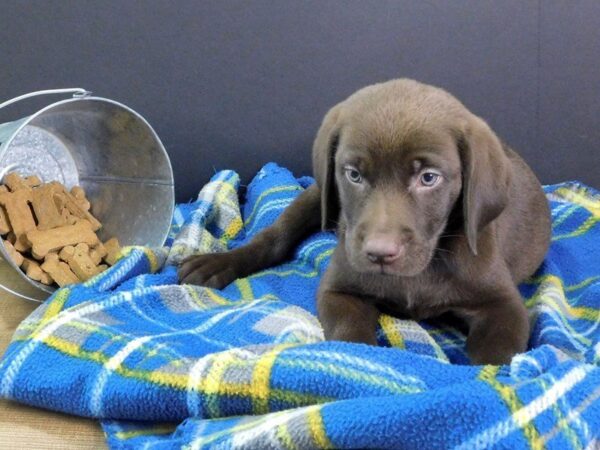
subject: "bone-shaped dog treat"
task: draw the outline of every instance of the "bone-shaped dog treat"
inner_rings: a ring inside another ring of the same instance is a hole
[[[121,249],[118,241],[115,237],[107,241],[103,244],[107,252],[107,253],[104,259],[110,266],[114,265],[117,261],[117,257],[119,256]]]
[[[25,271],[26,275],[34,280],[39,281],[44,284],[51,285],[54,281],[50,275],[42,270],[39,263],[36,261],[25,257],[23,263],[21,267]]]
[[[42,185],[42,180],[41,182],[40,178],[35,175],[31,175],[33,176],[26,176],[24,180],[27,185],[32,188]]]
[[[46,256],[44,263],[41,266],[42,270],[49,274],[59,286],[63,286],[79,282],[79,280],[75,274],[71,270],[67,264],[59,260],[57,253],[51,253]]]
[[[32,190],[32,206],[38,223],[37,230],[45,230],[66,225],[67,222],[61,213],[61,211],[54,200],[58,187],[54,184],[47,184]]]
[[[38,262],[31,259],[25,257],[23,263],[21,267],[29,277],[37,281],[40,281],[42,276],[45,272],[43,272]]]
[[[15,248],[19,251],[23,251],[28,250],[29,246],[25,237],[26,233],[36,228],[36,224],[31,210],[29,204],[32,199],[32,193],[31,189],[23,189],[13,192],[0,194],[0,205],[4,206],[12,229],[16,236]]]
[[[92,260],[89,254],[89,246],[86,244],[78,244],[76,247],[68,246],[62,249],[59,255],[61,259],[68,263],[71,269],[81,281],[87,280],[98,273],[98,268]]]
[[[90,256],[96,265],[99,265],[103,258],[107,255],[107,251],[103,244],[100,241],[100,243],[90,250]]]
[[[61,194],[64,198],[65,206],[71,214],[79,218],[87,220],[91,224],[93,232],[101,228],[101,223],[90,213],[86,210],[81,207],[75,197],[63,187]]]
[[[54,192],[53,199],[55,205],[58,210],[62,212],[66,209],[66,198],[62,195],[62,191],[60,187],[61,186],[56,186],[56,188]],[[68,209],[67,212],[68,214]]]
[[[59,258],[64,261],[68,263],[69,259],[73,256],[75,249],[74,245],[70,245],[62,248],[59,253]]]
[[[63,247],[83,243],[94,246],[99,242],[98,238],[87,221],[81,221],[73,225],[68,225],[48,230],[32,230],[27,233],[27,239],[31,242],[32,248],[32,255],[37,259],[43,259],[48,253],[59,250]]]
[[[21,266],[24,260],[24,257],[16,250],[11,242],[6,240],[3,240],[5,248],[10,257],[17,266]]]
[[[75,222],[74,218],[66,207],[66,200],[64,196],[60,194],[55,194],[53,198],[54,198],[54,202],[57,208],[57,210],[61,212],[61,216],[66,224],[73,225]]]
[[[20,239],[16,238],[14,245],[16,250],[20,252],[25,252],[29,250],[30,249],[30,245],[28,242],[25,234],[21,234]]]
[[[78,203],[81,208],[87,211],[89,211],[89,210],[91,206],[85,195],[85,191],[80,186],[76,186],[71,189],[71,193]]]
[[[9,187],[10,191],[15,192],[21,190],[30,190],[31,186],[16,172],[12,172],[3,177],[3,182]]]
[[[67,198],[64,194],[65,191],[63,186],[58,183],[54,182],[50,184],[56,185],[56,189],[54,191],[53,200],[56,207],[58,211],[60,211],[62,219],[67,224],[72,225],[76,223],[78,217],[72,215],[67,206]]]
[[[39,281],[43,284],[46,285],[51,285],[56,282],[55,281],[49,274],[43,271]]]

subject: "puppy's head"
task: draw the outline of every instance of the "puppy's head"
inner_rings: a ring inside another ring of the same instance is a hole
[[[464,236],[472,253],[477,254],[478,232],[500,214],[506,205],[510,173],[510,164],[499,140],[485,122],[471,113],[457,100],[445,91],[410,80],[395,80],[362,89],[329,111],[317,135],[313,148],[314,173],[321,190],[323,228],[334,228],[340,222],[349,263],[358,271],[405,276],[415,276],[428,266],[436,252],[451,215],[460,217],[461,225],[458,233]]]

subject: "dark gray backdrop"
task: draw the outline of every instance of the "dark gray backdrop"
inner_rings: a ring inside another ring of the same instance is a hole
[[[0,100],[38,89],[79,86],[124,103],[144,115],[158,132],[172,158],[179,201],[191,199],[215,169],[230,168],[238,170],[245,182],[267,161],[273,160],[290,167],[298,174],[310,173],[309,152],[316,129],[328,108],[364,85],[397,77],[409,77],[444,87],[465,102],[476,113],[484,117],[503,139],[520,151],[545,183],[575,178],[600,188],[600,126],[600,1],[419,1],[274,1],[15,1],[0,0],[0,57]],[[0,112],[0,123],[29,114],[46,99]]]

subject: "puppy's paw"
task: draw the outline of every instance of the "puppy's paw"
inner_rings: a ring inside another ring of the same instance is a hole
[[[179,281],[182,284],[192,284],[204,286],[217,289],[222,289],[240,276],[237,269],[237,260],[235,256],[228,252],[226,253],[216,253],[190,256],[183,261],[178,271]]]

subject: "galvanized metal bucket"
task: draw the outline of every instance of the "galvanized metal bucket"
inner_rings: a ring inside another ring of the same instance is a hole
[[[174,185],[171,164],[165,149],[157,134],[143,117],[128,107],[112,100],[93,96],[87,90],[76,88],[40,91],[24,95],[0,104],[0,109],[19,101],[35,96],[51,94],[73,94],[70,98],[53,103],[25,118],[0,125],[0,179],[14,170],[24,176],[36,175],[45,182],[58,181],[69,188],[78,185],[83,187],[92,205],[92,213],[104,224],[98,235],[103,240],[116,236],[123,245],[163,246],[168,233],[174,208]],[[12,294],[30,300],[43,301],[55,290],[27,277],[8,255],[2,242],[0,246],[0,288]]]

